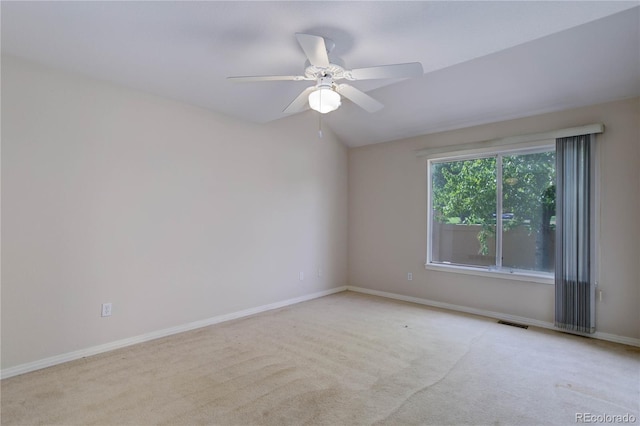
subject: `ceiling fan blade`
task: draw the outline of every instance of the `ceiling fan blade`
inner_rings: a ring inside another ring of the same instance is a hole
[[[337,86],[337,90],[340,94],[344,96],[362,108],[371,113],[378,111],[383,108],[384,105],[376,100],[365,93],[354,87],[347,84],[341,84]]]
[[[227,80],[238,82],[248,82],[271,81],[293,81],[310,80],[309,78],[302,76],[292,76],[276,75],[271,76],[239,76],[227,77]]]
[[[283,113],[292,113],[299,112],[305,109],[305,105],[308,105],[308,97],[311,92],[315,90],[315,86],[313,86],[308,88],[303,91],[284,109]]]
[[[421,63],[417,62],[411,63],[376,66],[364,68],[354,69],[350,71],[351,77],[355,80],[377,79],[388,78],[403,78],[418,77],[424,74]]]
[[[296,33],[296,37],[299,43],[306,55],[312,65],[320,67],[328,67],[330,63],[324,38],[319,36],[300,33]]]

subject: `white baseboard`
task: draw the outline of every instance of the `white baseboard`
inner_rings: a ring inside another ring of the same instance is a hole
[[[492,318],[559,331],[552,323],[533,319],[478,309],[409,296],[352,286],[342,286],[327,290],[227,314],[222,315],[128,338],[35,361],[4,369],[0,371],[0,378],[3,379],[34,371],[48,367],[140,343],[240,318],[283,307],[348,290],[392,299],[404,301]],[[597,332],[588,337],[640,347],[640,339],[633,338],[606,333]]]
[[[218,316],[136,336],[92,347],[55,356],[32,362],[27,363],[4,369],[0,371],[0,378],[3,379],[30,372],[63,363],[121,348],[144,342],[195,329],[236,319],[318,298],[347,290],[347,286],[342,286],[290,299]]]
[[[591,337],[593,337],[602,340],[614,342],[628,345],[638,347],[640,347],[640,339],[623,336],[607,333],[600,332],[596,331]]]
[[[393,293],[352,286],[347,286],[347,290],[398,300],[410,302],[440,308],[482,316],[532,326],[563,332],[565,331],[555,327],[553,323],[539,320],[479,309],[420,298]],[[607,341],[640,347],[640,339],[595,331],[593,334],[585,334],[585,336]]]

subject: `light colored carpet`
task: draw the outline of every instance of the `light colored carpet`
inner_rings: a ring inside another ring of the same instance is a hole
[[[269,312],[172,336],[1,381],[2,424],[11,425],[152,425],[189,425],[196,424],[249,425],[324,424],[329,425],[398,424],[576,424],[576,412],[597,415],[632,415],[639,422],[640,380],[640,349],[533,328],[526,330],[498,324],[493,320],[350,292],[345,292]]]

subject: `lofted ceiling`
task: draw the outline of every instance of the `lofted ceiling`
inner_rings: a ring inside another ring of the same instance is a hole
[[[347,101],[337,110],[322,117],[324,123],[351,147],[592,104],[640,95],[640,1],[522,1],[470,2],[458,1],[364,2],[305,1],[295,2],[187,2],[1,2],[2,53],[27,59],[55,68],[112,82],[260,124],[284,118],[283,110],[311,81],[279,81],[252,83],[233,83],[225,77],[238,75],[303,74],[305,57],[294,35],[300,32],[331,38],[336,46],[331,55],[342,58],[348,69],[417,61],[423,64],[424,75],[415,79],[358,81],[350,83],[386,105],[383,109],[371,115]],[[310,109],[300,114],[318,114]]]

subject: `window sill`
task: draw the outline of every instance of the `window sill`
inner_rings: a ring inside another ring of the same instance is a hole
[[[470,275],[503,279],[530,282],[551,285],[555,285],[554,277],[552,276],[532,273],[500,271],[490,271],[486,269],[454,265],[432,264],[429,263],[425,264],[425,269],[432,270]]]

